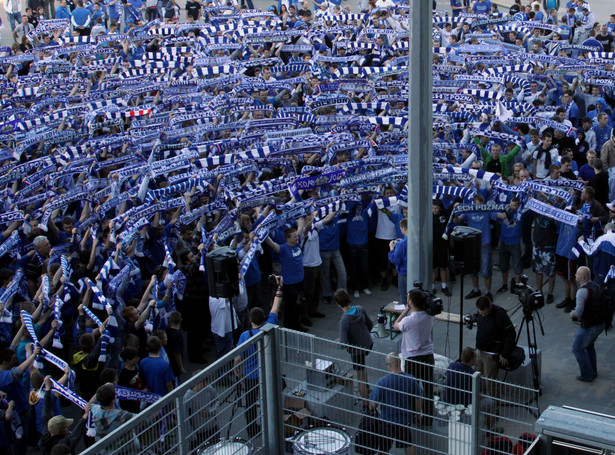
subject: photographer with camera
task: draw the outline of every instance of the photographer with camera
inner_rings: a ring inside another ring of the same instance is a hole
[[[476,304],[478,312],[476,315],[477,331],[476,338],[476,348],[478,352],[476,368],[483,376],[493,379],[497,379],[500,366],[505,367],[507,366],[516,344],[516,335],[514,326],[505,310],[499,306],[492,304],[489,298],[482,296],[477,299]],[[497,393],[494,389],[492,392]]]
[[[234,357],[234,373],[239,378],[244,377],[245,395],[245,412],[248,434],[250,438],[254,438],[260,431],[259,420],[257,417],[257,409],[256,404],[259,399],[259,388],[258,384],[259,380],[258,357],[256,354],[256,347],[252,346],[241,355]],[[265,313],[261,307],[256,307],[251,309],[249,314],[250,324],[250,329],[242,333],[239,338],[237,345],[238,346],[244,343],[259,332],[261,327],[267,324],[278,324],[278,312],[283,299],[283,278],[274,274],[275,282],[275,294],[271,310],[267,318],[265,318]]]
[[[418,289],[413,289],[407,295],[407,306],[395,322],[394,329],[402,332],[401,352],[406,361],[405,372],[422,381],[425,400],[424,412],[427,417],[425,424],[430,426],[433,413],[433,380],[434,358],[434,346],[432,338],[432,332],[434,317],[426,312],[428,300],[426,293]]]
[[[579,287],[576,294],[576,308],[570,313],[572,321],[580,321],[580,326],[575,334],[572,351],[578,363],[580,370],[580,375],[576,379],[580,381],[591,382],[597,377],[597,364],[596,353],[594,344],[599,335],[605,328],[605,321],[601,318],[597,308],[600,303],[601,291],[598,285],[591,281],[591,273],[588,267],[583,266],[578,268],[575,277]]]

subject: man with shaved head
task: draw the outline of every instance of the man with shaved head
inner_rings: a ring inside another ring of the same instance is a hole
[[[597,376],[597,366],[596,353],[594,345],[596,340],[599,335],[605,328],[605,322],[601,320],[595,306],[600,302],[597,297],[598,287],[595,283],[591,282],[591,273],[588,267],[583,266],[578,268],[575,276],[579,286],[576,295],[576,307],[571,313],[571,317],[573,321],[580,321],[580,326],[575,335],[572,348],[573,353],[579,365],[581,375],[577,376],[577,380],[587,382],[593,381]]]

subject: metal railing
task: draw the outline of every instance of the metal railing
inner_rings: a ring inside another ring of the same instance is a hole
[[[531,434],[538,411],[534,404],[535,390],[498,381],[483,379],[479,373],[457,375],[458,388],[445,386],[447,364],[402,364],[424,379],[417,381],[394,375],[392,383],[382,379],[390,373],[385,364],[387,354],[373,351],[365,359],[365,369],[361,370],[362,358],[351,346],[273,326],[266,326],[252,338],[189,380],[87,450],[83,454],[124,453],[199,455],[224,453],[281,455],[284,451],[297,454],[403,453],[394,447],[405,448],[405,453],[453,454],[510,453],[514,445],[522,442],[522,434]],[[368,393],[381,404],[370,414]],[[232,363],[237,357],[240,363],[236,368]],[[258,374],[245,376],[254,369]]]
[[[242,453],[243,448],[249,448],[249,453],[258,453],[264,446],[280,445],[281,441],[268,439],[272,434],[275,438],[282,430],[275,428],[276,417],[270,406],[276,407],[279,389],[275,350],[275,332],[263,329],[246,343],[238,347],[195,375],[135,417],[83,452],[83,454],[127,454],[185,455],[201,453],[206,446],[212,449],[223,444]],[[257,371],[256,378],[243,374],[246,369]],[[239,358],[238,364],[234,365],[235,358]],[[273,424],[265,419],[268,415]]]

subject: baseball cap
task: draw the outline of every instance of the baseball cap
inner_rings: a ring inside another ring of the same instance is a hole
[[[68,429],[73,423],[74,419],[66,418],[63,416],[59,415],[51,418],[48,422],[48,429],[51,434],[56,434],[60,433],[64,429]]]

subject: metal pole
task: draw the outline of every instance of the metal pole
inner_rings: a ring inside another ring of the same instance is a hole
[[[480,406],[481,384],[481,373],[477,371],[472,376],[472,411],[471,422],[472,428],[471,432],[472,436],[471,447],[472,447],[471,454],[478,454],[480,447],[480,426],[481,410]]]
[[[183,395],[178,395],[175,400],[175,402],[177,413],[177,420],[178,438],[179,442],[178,447],[178,455],[188,454],[189,450],[188,439],[188,431],[186,431],[188,418],[184,404]]]
[[[461,353],[464,348],[463,343],[463,334],[464,324],[463,320],[464,314],[464,284],[464,276],[463,270],[460,276],[460,308],[459,313],[460,317],[459,326],[459,347],[458,351],[459,359],[461,359]]]
[[[260,376],[261,383],[260,385],[262,394],[261,407],[264,419],[263,436],[266,453],[273,455],[284,455],[284,448],[283,409],[280,365],[279,346],[279,333],[275,325],[267,324],[260,329],[265,335],[261,345],[263,347],[262,356],[264,367],[260,370],[265,373]]]
[[[432,23],[432,1],[409,1],[409,61],[408,66],[409,76],[408,147],[408,250],[407,281],[409,290],[414,280],[422,280],[427,290],[431,290],[432,274],[432,248],[433,238],[431,201],[432,197],[433,168],[432,147]]]

